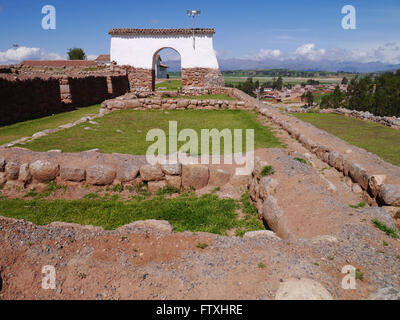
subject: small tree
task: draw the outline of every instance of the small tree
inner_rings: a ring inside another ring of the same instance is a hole
[[[343,77],[341,84],[343,85],[347,85],[348,83],[348,79],[345,77]]]
[[[306,102],[308,106],[311,106],[313,104],[314,100],[314,96],[312,92],[310,91],[308,91],[302,95],[301,98],[302,100]]]
[[[72,48],[70,49],[69,49],[67,53],[69,57],[69,60],[86,60],[86,55],[82,48]]]

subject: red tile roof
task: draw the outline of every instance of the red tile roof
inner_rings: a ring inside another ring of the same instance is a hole
[[[97,61],[105,61],[109,62],[110,60],[110,55],[104,54],[100,55],[94,60]]]
[[[188,35],[193,34],[193,30],[197,34],[214,34],[215,30],[211,28],[207,28],[185,29],[140,29],[122,28],[112,29],[109,32],[110,35],[168,35],[172,34],[177,35],[181,34],[182,35]]]

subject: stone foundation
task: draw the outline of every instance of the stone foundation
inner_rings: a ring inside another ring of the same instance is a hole
[[[155,71],[150,69],[136,68],[129,66],[119,66],[120,69],[126,70],[131,90],[132,91],[153,91],[155,84]]]
[[[206,94],[210,88],[219,88],[224,86],[224,82],[223,77],[219,69],[201,68],[187,68],[182,70],[182,91],[187,94]],[[118,68],[126,70],[130,85],[131,91],[155,91],[155,70],[139,68],[135,68],[130,66],[121,66]]]
[[[201,91],[208,88],[216,88],[224,86],[224,82],[223,77],[219,69],[201,68],[182,68],[182,89],[184,93],[189,93],[193,91]]]
[[[98,186],[116,185],[120,184],[138,186],[145,184],[152,194],[161,189],[168,187],[178,190],[197,190],[209,186],[222,186],[229,183],[231,179],[235,179],[234,170],[218,170],[211,165],[192,164],[188,163],[163,164],[149,165],[144,156],[139,156],[119,154],[103,154],[97,150],[78,153],[63,153],[57,150],[46,152],[35,152],[22,148],[0,149],[0,188],[18,186],[22,188],[30,188],[38,184],[53,181],[60,185],[64,185],[70,182]]]

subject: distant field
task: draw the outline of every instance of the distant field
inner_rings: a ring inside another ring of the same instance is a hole
[[[283,82],[285,83],[289,83],[294,85],[303,83],[308,81],[306,80],[313,79],[318,81],[322,84],[332,84],[339,83],[342,81],[342,77],[338,78],[333,77],[325,78],[310,78],[290,77],[283,77]],[[242,77],[231,76],[227,77],[224,77],[225,83],[237,83],[244,82],[246,81],[248,77]],[[275,78],[275,79],[278,77],[253,77],[253,81],[257,81],[257,80],[261,83],[271,81]]]
[[[400,130],[396,130],[382,125],[357,119],[335,114],[322,114],[307,113],[303,114],[292,114],[296,117],[330,133],[349,143],[373,153],[377,155],[386,161],[396,165],[400,166]]]

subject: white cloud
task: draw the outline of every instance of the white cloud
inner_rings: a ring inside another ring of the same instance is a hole
[[[94,60],[100,55],[90,54],[86,56],[87,60]]]
[[[56,53],[46,53],[43,49],[37,48],[19,47],[17,48],[10,49],[6,51],[0,51],[0,64],[6,64],[19,63],[25,60],[60,60],[66,58]]]
[[[278,59],[282,57],[282,52],[278,49],[262,49],[257,53],[255,58],[259,60],[271,58],[269,59]]]
[[[326,49],[317,49],[315,44],[311,43],[307,44],[305,44],[297,48],[295,52],[295,58],[302,58],[313,61],[320,60],[325,57],[326,53]]]

